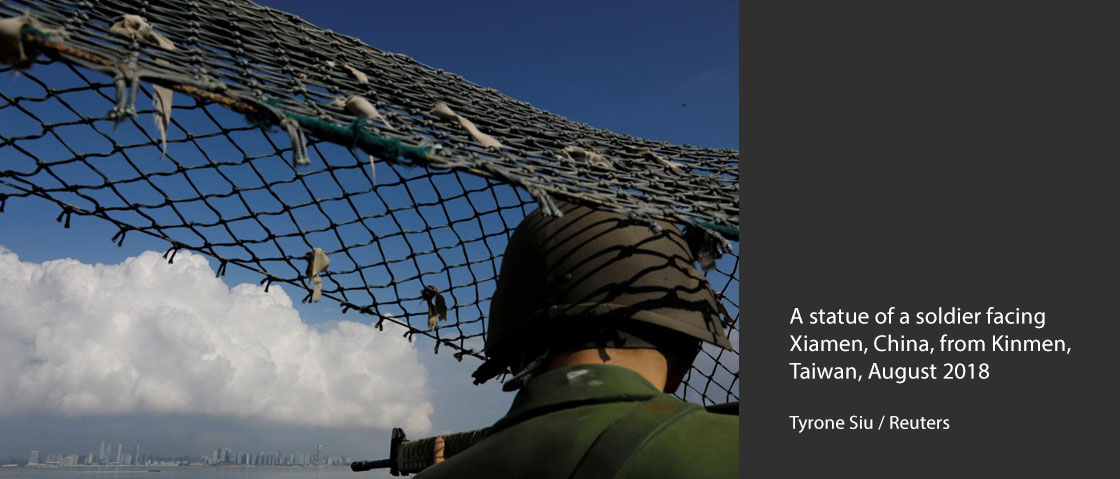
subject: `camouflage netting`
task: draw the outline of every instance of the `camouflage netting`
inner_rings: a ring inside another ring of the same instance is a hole
[[[68,225],[73,215],[96,217],[120,228],[113,240],[120,246],[132,234],[147,234],[168,242],[167,259],[186,248],[215,258],[221,275],[229,264],[260,273],[263,285],[282,283],[307,292],[305,302],[322,297],[372,317],[380,327],[386,321],[406,327],[405,335],[452,351],[455,358],[480,357],[489,302],[508,236],[527,213],[561,198],[619,211],[639,220],[665,219],[683,226],[703,252],[718,257],[707,275],[733,319],[727,333],[738,344],[738,151],[666,144],[612,133],[559,117],[399,54],[377,50],[353,38],[317,28],[294,16],[240,0],[150,1],[82,1],[0,2],[0,60],[24,72],[0,88],[0,210],[11,199],[38,196],[60,206],[58,219]],[[738,400],[738,353],[705,347],[679,396],[705,404]],[[446,320],[429,323],[441,300],[447,304]]]

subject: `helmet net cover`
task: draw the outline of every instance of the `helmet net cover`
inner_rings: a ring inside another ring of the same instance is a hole
[[[630,220],[624,215],[564,202],[559,207],[563,215],[554,219],[540,210],[533,212],[518,226],[506,248],[496,290],[491,303],[486,351],[488,356],[499,360],[540,339],[562,338],[564,330],[593,332],[608,322],[621,326],[633,321],[654,325],[728,349],[733,349],[724,332],[724,325],[729,323],[708,283],[693,265],[695,256],[676,227],[663,221],[653,226]]]

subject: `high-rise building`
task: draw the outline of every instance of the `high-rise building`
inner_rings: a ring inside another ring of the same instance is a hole
[[[60,462],[62,467],[76,467],[78,464],[78,455],[70,455],[64,456]]]
[[[135,447],[135,452],[133,456],[133,464],[139,465],[140,463],[140,445],[138,442]]]
[[[87,456],[85,462],[86,465],[90,465],[94,464],[94,460],[92,451]]]
[[[33,450],[30,454],[29,459],[27,464],[32,465],[39,464],[40,454],[41,453],[37,450]]]
[[[99,463],[103,463],[107,461],[106,444],[104,441],[101,441],[100,446],[98,458]]]
[[[122,443],[118,443],[118,445],[115,462],[118,464],[122,464],[122,453],[123,445]]]

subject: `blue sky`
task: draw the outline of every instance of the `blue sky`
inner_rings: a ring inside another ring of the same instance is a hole
[[[733,1],[689,2],[337,2],[265,1],[263,5],[291,12],[318,26],[356,37],[382,50],[406,54],[430,66],[459,74],[471,81],[577,121],[634,136],[698,146],[739,148],[738,3]],[[0,218],[0,244],[29,264],[70,257],[82,263],[115,265],[146,250],[165,251],[165,243],[139,234],[130,235],[122,249],[110,242],[117,229],[95,219],[75,217],[68,231],[53,221],[59,210],[49,202],[13,198]],[[488,425],[505,411],[513,395],[499,392],[494,382],[478,387],[470,385],[469,374],[477,362],[456,363],[448,354],[433,356],[428,346],[421,348],[418,360],[428,369],[434,431],[462,430]],[[299,292],[290,292],[301,320],[313,325],[329,325],[338,320],[356,318],[339,314],[338,306],[330,302],[301,306]],[[0,457],[24,455],[27,440],[0,435]],[[259,276],[231,267],[223,279],[231,287],[239,283],[257,284]],[[347,431],[345,441],[355,446],[347,451],[358,456],[357,447],[369,439],[363,432]],[[167,443],[166,448],[188,448],[204,441],[194,435]],[[33,423],[37,418],[4,416],[0,410],[0,426]],[[217,435],[232,441],[266,441],[274,439],[246,437],[227,430]],[[0,77],[0,91],[22,79]],[[276,437],[285,434],[257,432],[261,436]]]
[[[294,13],[313,23],[358,38],[382,50],[404,53],[427,65],[463,75],[466,79],[563,116],[617,132],[681,144],[738,148],[738,1],[649,2],[623,1],[523,2],[411,2],[389,1],[343,2],[267,1],[262,4]]]

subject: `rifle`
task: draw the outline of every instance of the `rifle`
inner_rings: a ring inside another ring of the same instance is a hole
[[[449,458],[483,440],[490,433],[490,427],[470,431],[414,440],[408,440],[402,428],[393,428],[391,435],[390,454],[388,459],[369,461],[358,461],[351,463],[351,471],[359,472],[382,468],[389,468],[392,476],[407,475],[417,473],[434,464],[434,446],[436,437],[444,437],[444,459]]]
[[[414,440],[408,440],[402,428],[393,428],[391,435],[390,458],[372,461],[358,461],[351,463],[352,471],[359,472],[388,467],[392,476],[407,475],[417,473],[434,464],[434,443],[437,436]],[[489,435],[491,427],[444,435],[444,458],[446,459],[480,442]],[[728,403],[709,405],[705,407],[707,411],[718,414],[731,414],[738,415],[739,405],[738,401]]]

